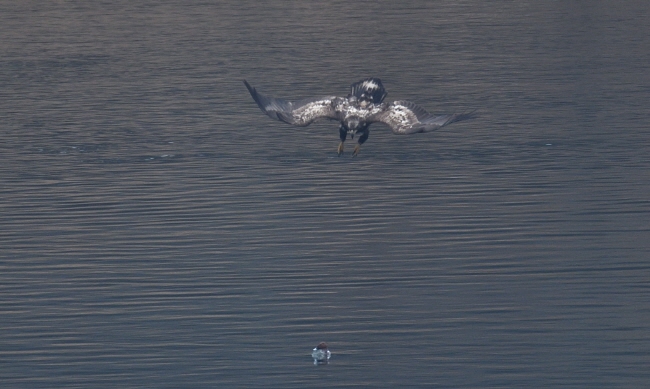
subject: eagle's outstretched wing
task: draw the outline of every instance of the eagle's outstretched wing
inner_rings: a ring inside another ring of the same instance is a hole
[[[262,111],[270,117],[297,126],[306,126],[320,118],[324,118],[340,120],[335,109],[333,103],[336,97],[332,96],[317,98],[311,98],[300,100],[294,102],[282,99],[265,96],[259,93],[244,79],[244,83],[252,96]]]
[[[451,123],[474,118],[473,112],[461,114],[450,114],[438,116],[434,116],[430,114],[421,107],[409,101],[396,101],[389,104],[386,109],[378,113],[371,118],[370,122],[381,122],[387,124],[392,130],[392,132],[399,135],[433,131]]]

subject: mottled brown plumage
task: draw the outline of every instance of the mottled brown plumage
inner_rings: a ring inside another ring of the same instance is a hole
[[[379,78],[367,78],[351,85],[351,93],[346,97],[327,96],[319,98],[310,98],[294,101],[270,97],[261,94],[246,81],[244,83],[261,110],[270,117],[297,126],[306,126],[321,118],[339,121],[341,125],[339,129],[341,142],[338,149],[339,156],[343,150],[343,143],[349,135],[361,134],[352,156],[358,155],[360,145],[368,139],[369,133],[369,126],[373,123],[383,123],[389,126],[394,134],[400,135],[434,131],[451,123],[474,118],[473,112],[464,114],[450,114],[438,116],[433,116],[416,104],[408,101],[395,101],[391,103],[382,102],[387,94]]]

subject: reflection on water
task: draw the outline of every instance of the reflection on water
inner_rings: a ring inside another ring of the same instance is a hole
[[[320,381],[331,387],[520,387],[641,387],[648,381],[649,329],[649,183],[647,7],[582,5],[450,3],[375,4],[263,5],[242,1],[222,4],[51,4],[35,8],[23,3],[2,6],[0,78],[1,153],[0,289],[2,381],[12,387],[249,387],[304,387]],[[478,108],[480,118],[432,133],[398,138],[378,124],[359,158],[336,157],[337,125],[323,121],[303,130],[267,120],[251,100],[240,79],[289,97],[337,93],[365,76],[381,76],[391,100],[409,99],[436,113]],[[313,367],[310,349],[323,340],[337,353],[327,366]]]

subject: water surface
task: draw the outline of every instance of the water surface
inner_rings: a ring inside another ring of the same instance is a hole
[[[649,381],[650,347],[650,176],[648,6],[639,2],[608,7],[598,2],[338,2],[263,4],[256,2],[117,2],[103,4],[22,2],[0,5],[0,134],[0,210],[0,378],[6,387],[256,387],[559,387],[642,387]],[[480,118],[428,134],[398,137],[376,124],[358,158],[336,157],[337,124],[324,122],[302,129],[275,122],[260,113],[241,82],[244,77],[262,92],[289,98],[347,93],[350,83],[367,76],[381,77],[391,99],[411,99],[436,114],[477,108]],[[310,351],[320,341],[327,341],[333,353],[329,366],[313,366]]]

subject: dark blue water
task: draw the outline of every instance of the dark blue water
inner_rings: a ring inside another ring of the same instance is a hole
[[[515,387],[640,388],[650,382],[650,70],[650,6],[645,3],[569,2],[286,2],[110,2],[5,2],[0,7],[0,378],[4,388],[372,387],[511,388]],[[401,137],[376,124],[358,158],[336,157],[337,124],[322,121],[303,129],[272,121],[260,112],[240,81],[246,78],[262,92],[287,98],[346,94],[349,84],[367,76],[381,77],[391,100],[408,99],[437,114],[477,109],[479,118],[432,133]],[[314,367],[309,353],[319,341],[328,341],[333,357],[328,365]]]

